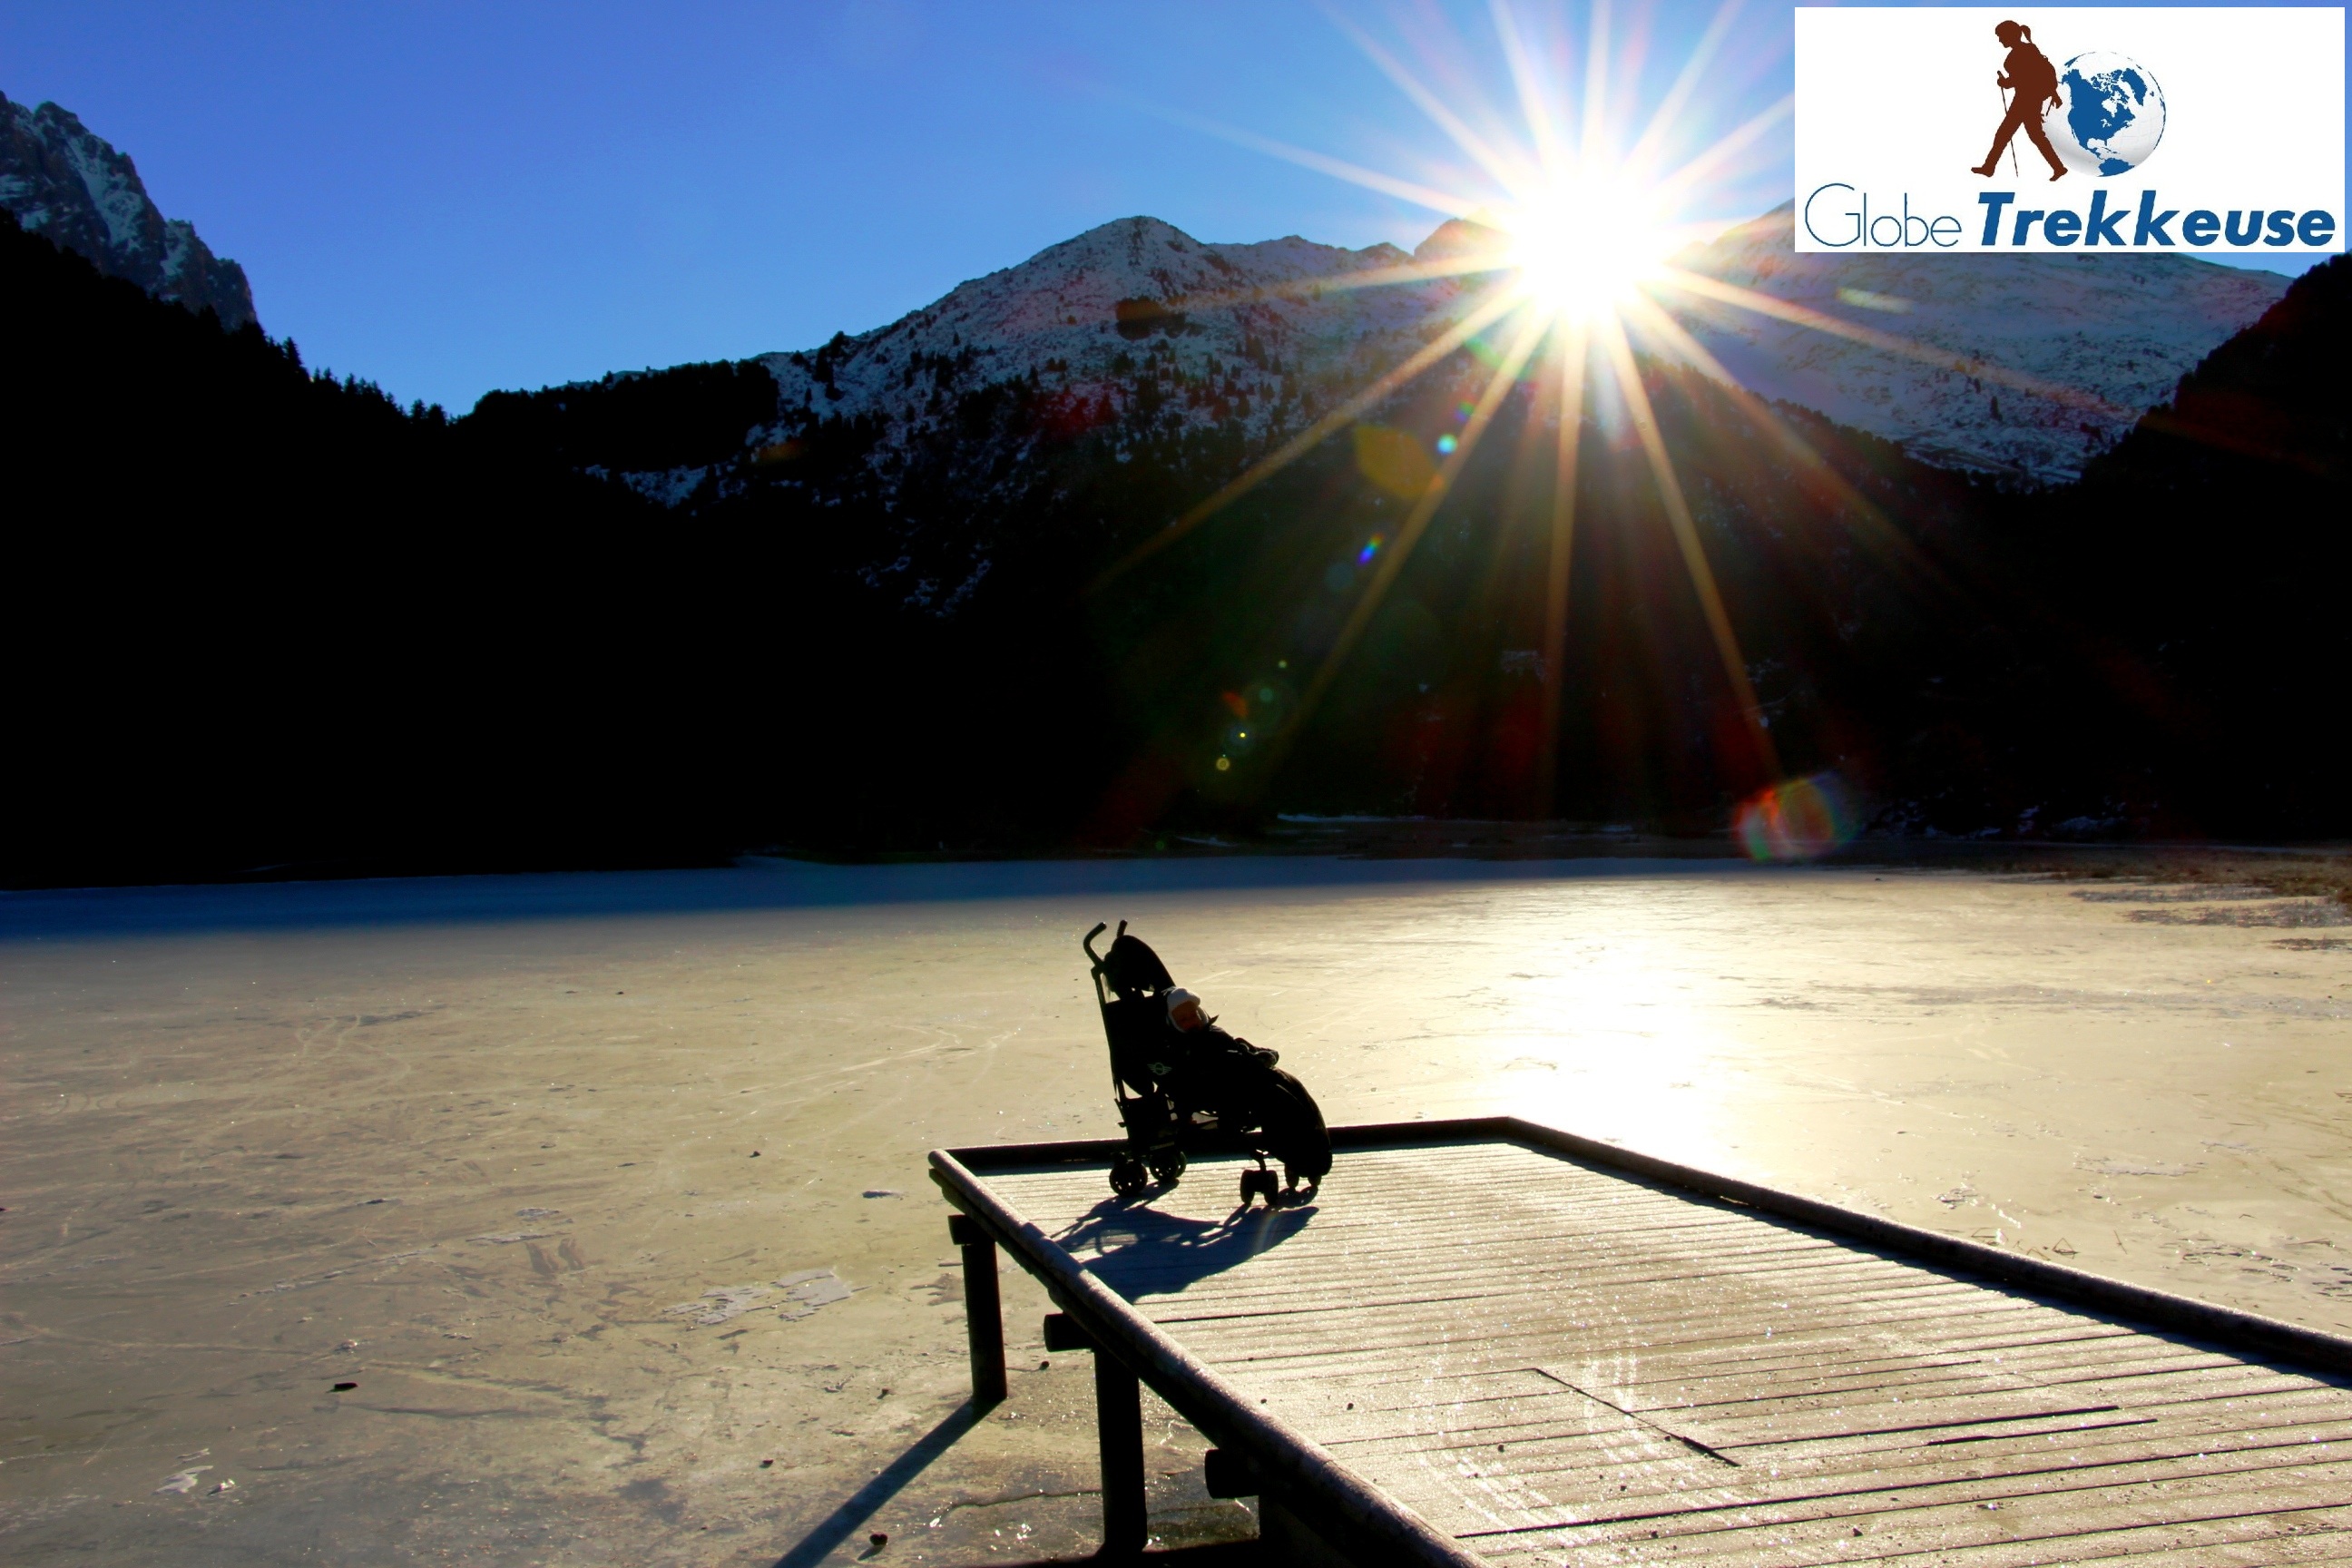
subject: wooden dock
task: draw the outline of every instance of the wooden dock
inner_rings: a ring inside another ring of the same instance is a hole
[[[936,1153],[971,1268],[989,1274],[974,1312],[976,1391],[986,1397],[995,1245],[1009,1248],[1066,1310],[1060,1342],[1096,1348],[1104,1419],[1107,1526],[1115,1546],[1141,1543],[1140,1455],[1126,1459],[1133,1378],[1149,1383],[1220,1446],[1212,1490],[1262,1497],[1262,1517],[1297,1560],[1521,1563],[2270,1563],[2352,1561],[2352,1342],[2096,1278],[1595,1145],[1517,1121],[1337,1130],[1338,1163],[1313,1208],[1235,1215],[1236,1161],[1199,1160],[1179,1187],[1128,1205],[1108,1191],[1104,1145]]]

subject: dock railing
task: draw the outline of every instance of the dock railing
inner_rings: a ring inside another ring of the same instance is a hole
[[[1139,1383],[1149,1386],[1214,1444],[1207,1469],[1212,1496],[1259,1498],[1262,1537],[1281,1549],[1285,1562],[1425,1564],[1464,1568],[1481,1560],[1337,1459],[1309,1436],[1244,1396],[1102,1281],[988,1185],[988,1173],[1108,1163],[1125,1144],[1107,1139],[932,1151],[930,1173],[955,1210],[950,1232],[961,1249],[974,1403],[983,1407],[1003,1400],[1007,1392],[995,1249],[1009,1251],[1061,1310],[1045,1325],[1048,1349],[1094,1352],[1107,1555],[1135,1553],[1147,1541]],[[1502,1142],[1544,1151],[1701,1200],[1770,1215],[1894,1258],[2077,1306],[2179,1337],[2336,1375],[2352,1371],[2352,1339],[2094,1274],[1621,1148],[1516,1117],[1349,1125],[1331,1129],[1334,1151]]]

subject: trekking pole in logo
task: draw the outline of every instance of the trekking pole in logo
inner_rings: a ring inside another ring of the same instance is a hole
[[[2003,123],[2009,120],[2011,104],[2011,89],[2000,86],[1997,81],[1997,92],[2002,103]],[[2007,149],[2012,171],[2012,179],[2021,178],[2012,137]]]
[[[2011,151],[2013,174],[2017,167],[2012,140],[2021,129],[2049,163],[2053,182],[2068,174],[2042,125],[2045,110],[2061,105],[2057,69],[2033,43],[2030,28],[2011,20],[2001,21],[1995,29],[1998,40],[2009,50],[1996,83],[2004,92],[2004,114],[1988,157],[1972,171],[1984,178],[1995,174],[2003,149]]]

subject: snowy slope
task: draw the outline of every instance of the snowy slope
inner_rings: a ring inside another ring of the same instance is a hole
[[[1166,367],[1179,417],[1197,424],[1234,419],[1259,432],[1318,395],[1376,376],[1400,343],[1415,343],[1442,326],[1462,287],[1452,279],[1346,287],[1412,260],[1391,246],[1351,251],[1292,237],[1255,244],[1204,244],[1152,217],[1130,217],[1104,225],[1040,253],[1022,264],[962,284],[934,304],[881,329],[805,353],[764,355],[787,410],[803,406],[818,416],[878,414],[902,429],[917,427],[963,391],[1032,374],[1079,417],[1096,406],[1122,407],[1146,360]]]
[[[188,222],[165,219],[152,201],[131,159],[87,130],[73,114],[50,102],[30,109],[0,96],[0,202],[24,228],[88,258],[106,273],[132,281],[154,295],[199,310],[208,307],[232,330],[256,320],[249,282],[236,262],[215,257]]]
[[[1351,251],[1293,237],[1255,244],[1204,244],[1152,217],[1131,217],[1107,224],[979,279],[885,327],[812,350],[761,356],[781,388],[778,423],[751,434],[751,447],[785,439],[814,418],[865,416],[878,426],[875,471],[887,476],[895,451],[945,426],[961,397],[994,384],[1033,383],[1049,423],[1087,429],[1136,412],[1180,425],[1236,424],[1255,441],[1296,430],[1417,350],[1465,311],[1490,277],[1396,278],[1412,261],[1491,245],[1492,233],[1458,221],[1444,225],[1410,257],[1390,245]],[[1680,267],[1828,323],[1831,331],[1679,289],[1657,295],[1720,366],[1749,388],[1898,441],[1928,461],[2050,481],[2070,479],[2208,353],[2253,321],[2285,290],[2285,279],[2179,257],[1797,256],[1786,206],[1678,257]],[[645,493],[677,502],[717,469],[625,476]]]
[[[2254,320],[2285,290],[2284,278],[2179,257],[1798,256],[1786,205],[1678,258],[1681,267],[1858,331],[1866,342],[1685,292],[1660,296],[1705,349],[1746,386],[1902,443],[1927,460],[2051,481],[2071,479],[2208,353]],[[961,391],[1035,373],[1042,387],[1115,409],[1149,353],[1179,372],[1184,420],[1241,419],[1256,435],[1297,424],[1410,353],[1456,316],[1479,278],[1343,287],[1411,260],[1391,246],[1350,251],[1291,238],[1250,245],[1205,245],[1157,220],[1139,216],[1108,224],[954,291],[892,325],[808,353],[766,355],[788,409],[880,416],[892,431],[912,431]],[[1448,224],[1415,254],[1462,247],[1465,226]]]
[[[2087,458],[2119,437],[2143,411],[2170,396],[2178,378],[2283,296],[2290,280],[2277,274],[2232,268],[2183,256],[1797,255],[1792,248],[1792,207],[1785,205],[1679,258],[1685,268],[1842,322],[1902,348],[1856,342],[1743,309],[1697,300],[1676,304],[1686,327],[1739,383],[1762,395],[1803,405],[1854,427],[1900,441],[1927,461],[2057,481],[2074,477]]]

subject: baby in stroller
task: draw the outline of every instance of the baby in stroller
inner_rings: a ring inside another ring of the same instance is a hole
[[[1091,943],[1105,927],[1099,924],[1084,938],[1112,1058],[1115,1090],[1128,1140],[1110,1170],[1111,1186],[1120,1196],[1133,1196],[1150,1180],[1172,1187],[1186,1169],[1188,1152],[1235,1149],[1256,1156],[1257,1168],[1243,1174],[1240,1198],[1244,1206],[1262,1194],[1270,1205],[1308,1202],[1331,1166],[1330,1145],[1321,1113],[1302,1083],[1277,1066],[1278,1054],[1223,1031],[1192,993],[1176,986],[1156,952],[1129,933],[1123,921],[1109,952],[1097,955]],[[1267,1158],[1282,1162],[1285,1180],[1278,1188]]]

